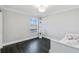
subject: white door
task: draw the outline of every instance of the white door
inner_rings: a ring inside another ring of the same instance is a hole
[[[2,46],[2,12],[0,10],[0,49]]]

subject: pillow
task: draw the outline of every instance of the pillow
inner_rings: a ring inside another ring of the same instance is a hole
[[[78,43],[79,41],[79,34],[75,34],[75,41],[76,39]]]
[[[67,40],[74,40],[74,34],[68,33],[66,33],[65,38]]]
[[[73,40],[74,39],[73,35],[69,34],[65,36],[67,37],[66,38],[69,40]]]
[[[79,34],[70,33],[66,33],[66,34],[62,41],[69,44],[78,44],[79,40]]]

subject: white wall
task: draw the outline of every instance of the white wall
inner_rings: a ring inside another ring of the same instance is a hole
[[[14,41],[16,41],[24,39],[30,38],[36,35],[31,35],[30,30],[29,32],[30,27],[29,29],[30,21],[29,16],[25,15],[26,14],[21,14],[19,13],[6,10],[3,10],[3,21],[4,19],[3,24],[4,22],[3,26],[4,24],[3,28],[4,28],[3,32],[4,36],[3,34],[3,39],[2,43],[4,44]]]
[[[3,31],[2,30],[3,28],[2,25],[3,27],[2,23],[3,25],[2,13],[0,10],[0,49],[2,47],[2,43],[3,35]]]
[[[45,26],[45,30],[47,34],[46,35],[56,39],[62,39],[64,36],[66,32],[70,32],[79,33],[79,9],[75,9],[73,10],[67,11],[55,14],[53,14],[49,16],[44,18],[43,20],[45,23],[44,22]]]

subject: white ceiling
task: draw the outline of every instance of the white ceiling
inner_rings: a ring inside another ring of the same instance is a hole
[[[46,12],[43,13],[39,12],[38,12],[37,8],[36,8],[32,5],[7,5],[3,6],[3,7],[10,10],[14,10],[25,13],[29,15],[36,16],[47,16],[55,13],[60,12],[67,10],[74,9],[75,8],[79,8],[79,6],[77,5],[49,5],[47,9],[46,8]]]

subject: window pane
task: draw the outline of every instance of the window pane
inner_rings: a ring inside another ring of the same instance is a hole
[[[33,18],[31,18],[31,24],[33,25],[37,25],[38,21],[37,19]]]
[[[38,20],[37,18],[31,18],[33,17],[30,18],[31,22],[31,27],[30,31],[33,33],[37,32],[37,28]]]

